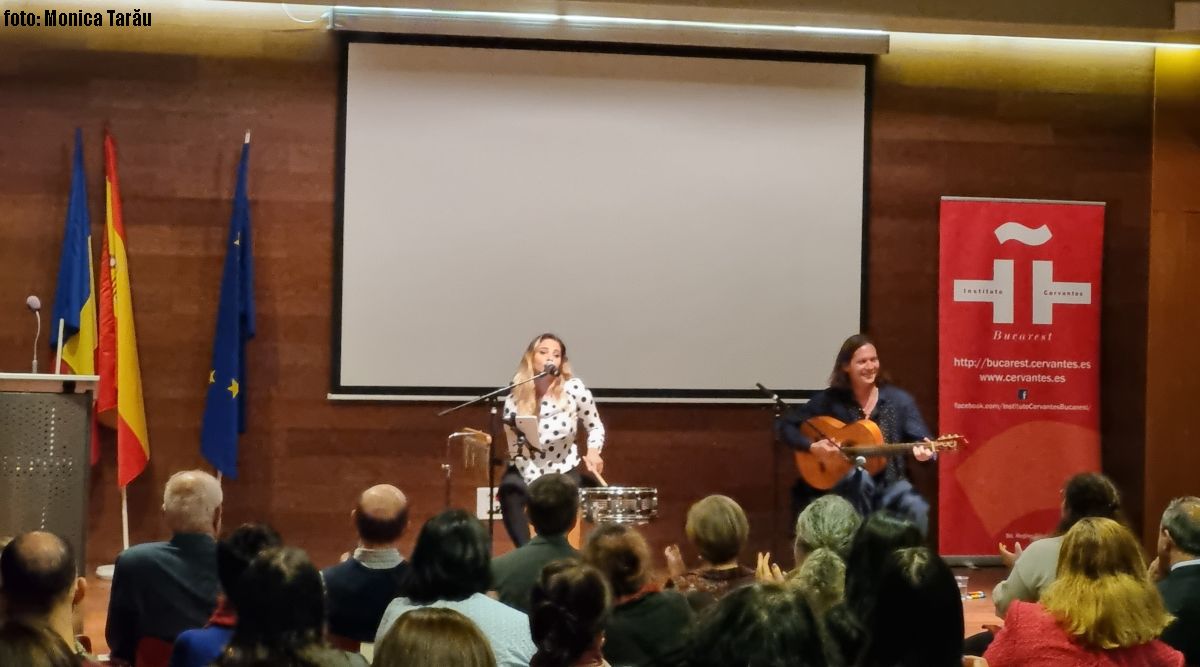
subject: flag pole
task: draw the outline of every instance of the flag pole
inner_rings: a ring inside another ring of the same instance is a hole
[[[56,375],[61,373],[63,341],[65,326],[65,318],[59,318],[58,325],[58,335],[57,342],[56,360],[54,372]]]
[[[128,550],[130,545],[128,512],[127,497],[127,487],[122,485],[121,489],[122,511],[123,548],[123,550]]]

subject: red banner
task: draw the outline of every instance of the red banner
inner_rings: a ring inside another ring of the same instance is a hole
[[[1059,516],[1062,483],[1075,472],[1099,470],[1099,369],[1100,289],[1104,204],[945,198],[941,201],[939,303],[939,433],[962,433],[970,443],[939,458],[939,542],[942,555],[997,555],[997,543],[1027,542],[1052,530]]]

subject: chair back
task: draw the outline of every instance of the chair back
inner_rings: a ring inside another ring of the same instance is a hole
[[[151,637],[143,637],[138,643],[135,653],[134,664],[138,667],[169,667],[173,646],[173,642]]]

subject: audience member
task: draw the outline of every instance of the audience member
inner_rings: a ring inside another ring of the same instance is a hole
[[[835,642],[844,661],[850,664],[856,664],[868,639],[864,623],[872,616],[884,567],[894,552],[900,549],[920,546],[923,540],[921,532],[916,525],[886,512],[877,512],[864,521],[854,537],[846,561],[845,601],[830,608],[825,618],[831,639]]]
[[[410,567],[399,552],[399,542],[408,521],[408,504],[405,495],[395,486],[384,484],[371,487],[362,493],[351,515],[359,538],[358,545],[350,558],[323,571],[329,610],[329,631],[334,635],[360,642],[372,642],[386,606],[400,594],[400,587]]]
[[[41,624],[33,624],[11,619],[0,625],[0,664],[4,667],[64,667],[97,666],[98,663],[83,659],[72,651],[70,647],[55,631]]]
[[[1132,666],[1183,667],[1183,655],[1156,639],[1172,621],[1156,588],[1150,583],[1137,539],[1124,526],[1108,518],[1088,518],[1078,521],[1064,536],[1058,559],[1057,578],[1043,592],[1039,604],[1015,600],[1008,609],[1004,625],[983,656],[992,667],[1039,665],[1054,667],[1093,667],[1109,665]]]
[[[796,520],[793,553],[796,568],[792,572],[793,576],[809,554],[818,549],[828,549],[844,560],[848,555],[851,543],[862,522],[861,514],[844,498],[835,494],[828,494],[811,501],[799,515]],[[777,564],[770,562],[770,554],[759,553],[756,574],[759,581],[783,582],[788,578]]]
[[[734,665],[749,667],[834,667],[841,664],[835,653],[827,656],[819,625],[801,592],[773,583],[758,583],[733,591],[703,613],[691,632],[683,664],[687,667],[728,667]]]
[[[324,643],[323,636],[325,620],[324,588],[320,574],[303,550],[289,547],[264,550],[248,565],[236,588],[237,622],[229,644],[214,667],[366,667],[367,662],[361,655],[335,649]]]
[[[863,667],[958,667],[962,664],[964,624],[962,601],[952,572],[943,560],[926,547],[911,547],[895,551],[886,559],[879,575],[875,601],[867,616],[861,619],[866,635],[866,646],[859,664]]]
[[[215,552],[221,517],[222,489],[213,475],[199,470],[177,472],[167,482],[164,491],[163,512],[172,536],[170,541],[136,545],[120,554],[116,560],[105,633],[112,656],[133,663],[143,639],[158,640],[169,655],[169,646],[182,631],[203,626],[214,610],[218,591]]]
[[[853,538],[846,562],[847,577],[846,584],[846,598],[848,606],[860,617],[867,617],[874,604],[883,567],[896,551],[900,549],[921,546],[923,541],[919,529],[912,523],[885,512],[874,513],[864,522]]]
[[[543,567],[549,562],[565,558],[578,558],[579,552],[567,542],[566,534],[578,522],[579,506],[579,490],[577,482],[571,476],[551,472],[529,483],[526,513],[537,534],[531,541],[516,549],[493,560],[491,565],[493,590],[497,591],[500,601],[527,614],[530,608],[530,592],[537,580]]]
[[[170,667],[205,667],[213,663],[221,654],[232,637],[237,620],[236,611],[243,599],[241,577],[249,565],[259,553],[270,548],[279,547],[282,542],[277,532],[267,524],[249,523],[240,526],[217,544],[216,555],[218,578],[224,594],[218,598],[217,607],[205,627],[184,631],[175,639],[170,663]]]
[[[487,640],[477,625],[460,613],[448,608],[429,607],[412,610],[400,616],[376,647],[373,663],[373,667],[496,667],[497,663]]]
[[[829,609],[843,601],[845,596],[845,586],[846,566],[844,561],[837,553],[822,547],[811,551],[796,570],[790,574],[787,583],[803,593],[812,611],[818,618],[822,618]]]
[[[484,594],[488,589],[490,574],[490,553],[487,534],[482,525],[465,510],[451,509],[436,515],[422,527],[412,554],[410,574],[402,588],[403,595],[388,605],[376,634],[376,642],[381,641],[399,617],[411,610],[429,606],[450,608],[463,614],[478,626],[490,643],[498,664],[505,667],[527,667],[535,651],[526,615]]]
[[[1156,581],[1168,612],[1176,619],[1161,635],[1162,641],[1183,652],[1189,665],[1200,665],[1200,497],[1185,497],[1172,500],[1162,515],[1157,546],[1157,556],[1151,568],[1151,572]]]
[[[1058,555],[1064,535],[1079,520],[1089,517],[1101,517],[1121,521],[1120,496],[1114,484],[1106,477],[1098,473],[1083,473],[1071,477],[1063,488],[1061,518],[1053,536],[1034,541],[1023,552],[1018,543],[1013,553],[1001,545],[1001,558],[1011,569],[1010,574],[994,588],[993,597],[997,615],[1003,618],[1010,603],[1014,600],[1037,602],[1041,593],[1055,578]]]
[[[606,642],[603,649],[604,658],[616,665],[639,665],[669,662],[682,652],[684,631],[693,618],[693,612],[686,599],[677,591],[664,591],[650,580],[650,552],[646,541],[633,527],[615,524],[604,524],[595,529],[590,535],[583,552],[584,561],[598,569],[608,581],[615,599],[613,612],[606,627]]]
[[[87,586],[85,578],[77,576],[74,551],[68,542],[49,532],[34,531],[17,536],[0,552],[0,593],[9,619],[47,627],[82,656],[87,656],[84,648],[76,643],[76,620],[80,614],[79,607],[86,594]]]
[[[537,651],[530,663],[530,667],[609,667],[602,654],[604,639],[604,628],[611,612],[611,591],[602,574],[592,566],[569,560],[561,560],[547,564],[531,592],[530,628]]]
[[[666,554],[670,578],[667,585],[685,594],[694,609],[704,609],[733,589],[755,582],[755,570],[739,564],[738,558],[748,538],[749,523],[741,507],[731,498],[721,495],[711,495],[690,506],[687,514],[685,532],[687,538],[697,550],[704,564],[698,568],[688,571],[677,546],[667,547]]]
[[[810,553],[820,548],[829,549],[844,560],[848,557],[852,541],[862,522],[862,517],[852,505],[842,497],[835,494],[829,494],[818,498],[808,505],[797,517],[793,549],[796,565],[800,565]]]

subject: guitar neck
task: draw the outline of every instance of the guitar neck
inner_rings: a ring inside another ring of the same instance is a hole
[[[885,456],[902,454],[912,450],[914,447],[930,444],[923,441],[918,442],[898,443],[881,445],[863,446],[850,446],[842,447],[841,452],[848,456]]]

